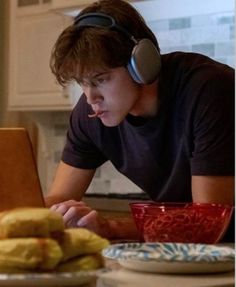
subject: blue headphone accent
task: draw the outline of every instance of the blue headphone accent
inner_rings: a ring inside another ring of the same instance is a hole
[[[77,16],[74,21],[74,25],[79,28],[84,27],[104,27],[109,29],[113,29],[122,33],[134,42],[134,46],[131,55],[130,59],[128,63],[127,68],[130,74],[134,81],[140,84],[151,84],[157,79],[160,72],[161,66],[161,58],[159,53],[157,49],[150,39],[145,38],[140,40],[136,40],[134,36],[121,26],[117,24],[114,18],[106,14],[102,13],[89,13]]]

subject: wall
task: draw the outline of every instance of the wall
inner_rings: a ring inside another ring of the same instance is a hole
[[[159,15],[160,19],[156,20],[154,17],[158,12],[151,16],[148,23],[150,27],[156,35],[160,44],[162,53],[166,53],[177,50],[198,52],[209,56],[223,63],[234,66],[235,53],[234,52],[234,42],[235,38],[234,29],[234,10],[231,9],[232,5],[227,5],[230,1],[224,3],[224,12],[219,12],[216,8],[220,9],[223,1],[215,1],[216,7],[209,6],[208,9],[202,9],[192,7],[188,12],[190,16],[187,16],[179,7],[177,10],[171,9],[172,13],[177,12],[170,18],[167,17],[168,13]],[[64,144],[69,113],[55,113],[49,115],[42,125],[41,134],[41,152],[43,159],[41,158],[42,167],[40,172],[45,180],[42,185],[46,191],[53,178],[55,169],[60,158],[61,150]],[[98,169],[96,175],[87,193],[120,193],[139,193],[142,191],[122,175],[115,171],[111,164],[108,162]],[[151,4],[160,3],[157,1],[146,1]],[[171,1],[177,5],[179,1]],[[194,14],[195,11],[201,14]]]
[[[149,24],[150,28],[154,31],[159,41],[162,53],[166,53],[179,50],[181,51],[202,53],[220,62],[225,63],[231,66],[234,66],[235,53],[234,46],[235,35],[234,32],[234,14],[233,10],[228,12],[220,13],[215,13],[200,15],[196,15],[188,17],[165,19],[158,21],[151,21]]]

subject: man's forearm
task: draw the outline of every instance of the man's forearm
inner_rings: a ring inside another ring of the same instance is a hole
[[[45,197],[44,198],[45,206],[49,208],[50,207],[54,204],[62,202],[66,200],[67,199],[59,196],[47,196]]]

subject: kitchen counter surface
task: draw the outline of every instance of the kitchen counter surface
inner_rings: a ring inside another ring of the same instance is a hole
[[[235,276],[234,272],[230,272],[209,274],[197,274],[193,275],[187,274],[183,275],[177,274],[165,274],[147,273],[137,272],[126,269],[122,267],[114,260],[106,259],[106,264],[108,268],[112,268],[112,271],[103,274],[98,278],[97,282],[96,287],[155,287],[235,287]]]

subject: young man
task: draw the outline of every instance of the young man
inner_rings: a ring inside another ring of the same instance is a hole
[[[96,168],[102,165],[105,161],[110,160],[116,168],[146,192],[153,201],[234,203],[234,69],[198,54],[177,52],[159,56],[160,50],[156,39],[139,14],[130,4],[120,0],[101,0],[87,7],[75,18],[75,22],[60,35],[55,45],[51,61],[52,70],[60,84],[65,85],[72,80],[76,80],[81,86],[84,92],[72,113],[66,143],[53,185],[46,199],[47,205],[63,214],[67,226],[84,226],[108,238],[137,238],[137,231],[132,219],[106,219],[80,201],[93,178]],[[234,240],[229,236],[226,240]]]

